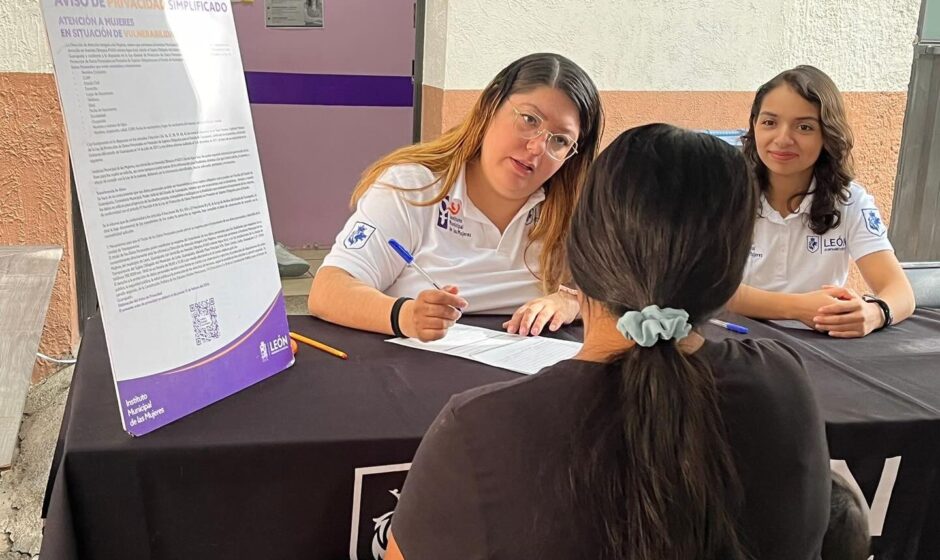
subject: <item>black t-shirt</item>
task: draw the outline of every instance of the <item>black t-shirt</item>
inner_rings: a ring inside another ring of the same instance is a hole
[[[414,459],[392,522],[392,531],[406,560],[558,558],[599,558],[600,543],[577,530],[568,503],[550,482],[567,471],[565,441],[600,391],[610,386],[604,364],[567,359],[530,377],[470,390],[452,398],[427,432]],[[818,560],[829,514],[829,466],[824,427],[800,359],[784,345],[770,340],[727,340],[719,342],[706,341],[697,354],[708,360],[715,374],[720,407],[734,461],[742,483],[744,500],[739,533],[754,558],[765,560]]]

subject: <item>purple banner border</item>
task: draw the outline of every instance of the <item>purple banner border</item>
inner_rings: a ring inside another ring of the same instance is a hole
[[[396,107],[412,107],[414,103],[414,84],[411,76],[385,76],[283,73],[271,72],[245,72],[246,84],[250,103],[255,104]]]
[[[283,294],[279,291],[275,299],[258,320],[232,342],[207,357],[169,371],[134,379],[117,381],[116,389],[125,430],[135,437],[146,434],[286,369],[294,360],[289,341],[289,330]]]

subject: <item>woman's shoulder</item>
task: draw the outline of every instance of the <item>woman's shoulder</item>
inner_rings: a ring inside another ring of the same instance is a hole
[[[381,188],[392,188],[417,194],[423,191],[430,191],[436,194],[436,190],[432,186],[439,181],[439,176],[424,165],[413,163],[396,164],[389,167],[380,174],[374,186]]]
[[[553,403],[569,403],[582,392],[590,392],[590,382],[601,378],[605,365],[596,363],[576,360],[565,360],[546,368],[536,374],[509,381],[492,384],[468,390],[451,398],[450,406],[458,417],[484,419],[488,422],[501,415],[513,416],[517,418],[527,415],[526,411],[553,410]]]
[[[729,339],[717,342],[711,341],[706,342],[710,364],[714,371],[718,385],[726,388],[729,394],[739,396],[751,402],[767,399],[792,403],[798,401],[812,400],[808,375],[801,358],[792,348],[779,341],[768,339]]]
[[[857,182],[851,181],[847,188],[847,198],[844,204],[845,208],[853,208],[864,204],[873,202],[873,196],[868,192],[864,186]]]
[[[429,207],[422,204],[433,200],[440,190],[435,188],[438,181],[438,176],[425,166],[418,164],[397,164],[389,167],[382,172],[362,197],[361,202],[371,206],[375,204],[399,206],[410,214],[426,212]]]
[[[382,172],[368,190],[363,194],[363,200],[402,201],[409,204],[403,205],[410,208],[409,212],[422,212],[431,207],[425,205],[433,200],[440,192],[439,183],[440,177],[424,165],[409,163],[407,164],[397,164],[390,166]]]
[[[802,369],[802,363],[798,355],[793,349],[784,343],[773,339],[737,338],[727,338],[720,341],[706,340],[706,347],[710,358],[719,357],[723,360],[727,359],[749,364],[764,363],[778,365],[790,366],[795,363]]]
[[[872,252],[892,249],[886,235],[887,227],[882,217],[876,199],[861,185],[853,181],[849,186],[849,197],[843,208],[843,218],[846,222],[852,239],[851,254],[852,258],[858,259]]]
[[[712,362],[719,398],[719,405],[732,441],[766,456],[777,457],[781,465],[789,461],[801,461],[808,455],[824,454],[824,427],[819,406],[806,371],[798,355],[789,347],[777,340],[727,340],[711,344],[719,348]]]

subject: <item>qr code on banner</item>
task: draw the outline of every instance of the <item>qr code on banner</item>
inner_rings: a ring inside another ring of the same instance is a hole
[[[192,319],[193,330],[196,344],[199,345],[209,342],[220,337],[220,332],[214,298],[208,299],[194,303],[189,306]]]

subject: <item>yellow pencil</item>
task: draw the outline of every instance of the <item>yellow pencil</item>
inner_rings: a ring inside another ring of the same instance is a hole
[[[348,355],[344,352],[317,341],[298,334],[293,332],[289,332],[290,337],[296,341],[301,342],[325,352],[345,360],[348,359]]]

